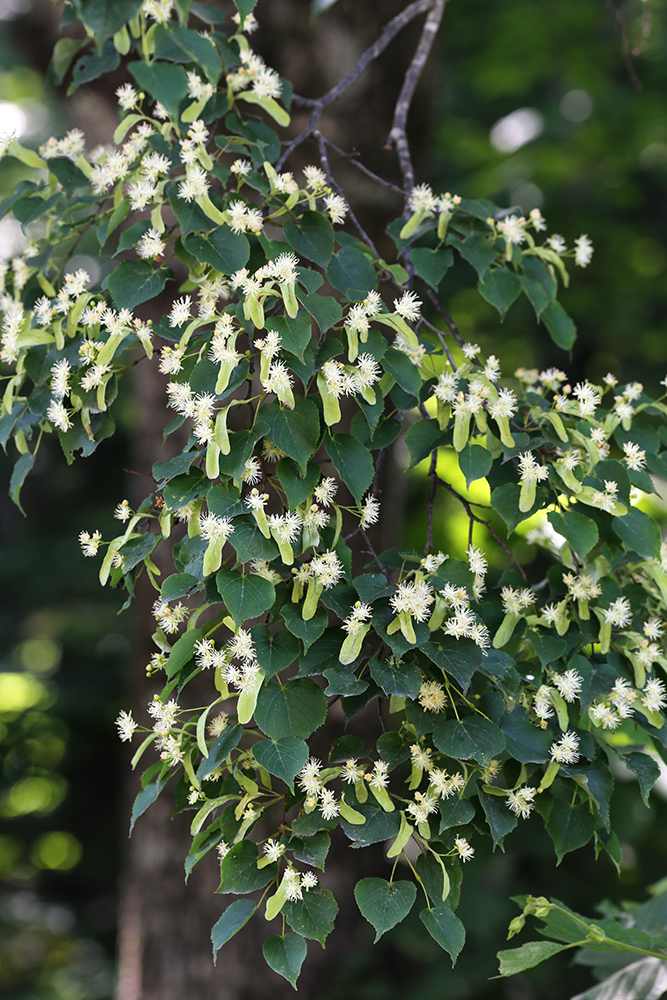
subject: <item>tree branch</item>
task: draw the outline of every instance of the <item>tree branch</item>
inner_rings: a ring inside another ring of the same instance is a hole
[[[407,118],[416,87],[433,44],[441,22],[447,0],[433,0],[430,11],[424,25],[419,43],[405,77],[395,109],[392,125],[387,142],[387,148],[395,147],[397,153],[407,196],[414,186],[414,171],[406,132]]]
[[[359,78],[370,63],[381,55],[398,33],[415,18],[428,11],[435,4],[444,4],[445,0],[415,0],[387,24],[375,42],[361,56],[350,72],[323,96],[317,99],[306,98],[299,95],[293,95],[293,103],[298,107],[312,107],[311,119],[305,130],[287,145],[276,165],[276,169],[280,170],[287,159],[296,148],[316,131],[323,109],[343,95]]]

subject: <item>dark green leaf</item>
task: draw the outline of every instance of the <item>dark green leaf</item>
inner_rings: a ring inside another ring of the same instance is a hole
[[[485,236],[476,233],[469,236],[461,242],[456,242],[454,245],[463,258],[476,269],[479,279],[483,278],[498,252]]]
[[[542,321],[547,328],[553,342],[564,350],[570,350],[576,339],[576,326],[570,317],[559,303],[554,301],[549,304],[542,314]]]
[[[296,356],[301,362],[305,361],[306,351],[312,340],[312,322],[308,314],[300,310],[297,316],[293,318],[286,315],[267,318],[266,329],[275,331],[281,336],[283,349]],[[305,385],[310,375],[304,379],[299,370],[295,370]]]
[[[198,451],[186,451],[181,454],[166,462],[157,462],[153,465],[152,472],[155,479],[159,484],[173,479],[177,477],[182,478],[189,470],[192,464],[200,454]]]
[[[300,643],[288,630],[282,629],[272,634],[265,624],[252,627],[251,632],[259,663],[267,678],[271,678],[281,670],[293,663],[300,653]]]
[[[507,750],[514,759],[522,763],[544,763],[550,759],[550,748],[553,738],[551,734],[530,723],[524,710],[518,707],[511,712],[505,714],[502,719],[502,728],[505,738]]]
[[[194,62],[203,69],[210,83],[217,83],[222,71],[222,62],[211,40],[201,35],[196,31],[169,22],[169,26],[158,24],[156,28],[154,38],[156,58],[181,63]]]
[[[173,272],[167,268],[154,269],[148,261],[123,261],[112,271],[107,280],[107,286],[118,309],[126,308],[131,310],[138,305],[157,296],[164,288],[168,280],[173,279]]]
[[[227,727],[213,742],[209,748],[209,756],[202,760],[197,770],[197,777],[201,782],[218,767],[239,743],[244,731],[242,726],[234,724]]]
[[[417,274],[436,290],[445,273],[453,265],[453,254],[451,249],[441,249],[433,250],[425,248],[412,248],[410,258]]]
[[[402,389],[414,397],[418,398],[422,383],[421,376],[418,369],[405,354],[393,348],[389,348],[383,355],[382,366],[395,380]]]
[[[182,66],[163,62],[155,61],[151,63],[137,62],[128,63],[127,68],[141,89],[149,94],[163,105],[171,117],[178,121],[180,103],[187,95],[188,87],[186,71]]]
[[[56,157],[49,160],[49,170],[57,179],[63,188],[68,194],[72,194],[76,189],[88,184],[88,179],[74,162],[66,157]]]
[[[244,840],[233,845],[222,860],[220,868],[221,881],[217,891],[242,895],[263,888],[276,877],[277,865],[273,863],[262,869],[257,869],[258,851],[257,846],[253,841]]]
[[[228,906],[211,930],[211,938],[213,949],[213,958],[215,963],[219,949],[237,933],[248,921],[256,911],[258,904],[252,900],[236,900]]]
[[[428,658],[457,681],[465,693],[469,686],[474,673],[482,667],[483,657],[480,648],[470,640],[457,640],[452,637],[444,636],[437,645],[433,640],[425,644],[421,648]]]
[[[418,420],[407,429],[405,436],[405,442],[409,450],[411,461],[411,466],[415,466],[430,455],[433,450],[445,443],[446,435],[438,426],[437,421]]]
[[[637,776],[640,786],[641,794],[645,805],[649,807],[648,795],[660,775],[660,768],[658,764],[652,757],[645,753],[639,752],[630,752],[621,755],[621,759],[626,766]]]
[[[285,223],[284,230],[285,236],[291,247],[298,256],[304,257],[322,267],[326,267],[331,259],[334,243],[334,233],[332,225],[322,213],[315,211],[305,211],[297,222],[291,221]]]
[[[213,224],[210,220],[194,201],[188,202],[178,198],[178,185],[172,184],[167,187],[166,191],[169,202],[179,224],[182,238],[193,232],[209,231]]]
[[[305,678],[296,678],[287,682],[284,686],[273,680],[264,684],[259,694],[255,714],[255,718],[261,730],[269,737],[276,740],[286,737],[293,737],[300,740],[308,738],[325,721],[327,704],[323,691],[312,680]]]
[[[552,511],[547,515],[547,519],[555,530],[564,536],[575,553],[582,559],[587,555],[598,541],[599,535],[596,523],[589,517],[576,511],[569,510],[563,513]]]
[[[124,250],[134,248],[143,235],[147,232],[150,227],[150,222],[147,220],[140,220],[122,232],[120,236],[117,249],[113,256],[117,256],[117,254]]]
[[[627,514],[622,517],[614,517],[612,524],[615,534],[624,542],[628,549],[636,552],[644,558],[660,559],[661,533],[658,524],[654,518],[635,507],[631,506]]]
[[[170,775],[166,775],[149,784],[139,792],[134,801],[132,809],[129,833],[131,834],[137,819],[154,803],[164,788],[169,779]]]
[[[241,499],[240,491],[234,487],[218,484],[209,489],[207,495],[207,505],[211,513],[221,517],[223,516],[233,518],[243,514],[246,508]]]
[[[518,822],[517,816],[507,808],[507,799],[494,796],[479,790],[478,794],[493,840],[494,848],[500,844],[501,848],[504,837],[516,827]]]
[[[471,802],[466,799],[461,799],[457,797],[454,797],[439,801],[439,807],[441,818],[439,829],[440,834],[448,829],[465,825],[472,820],[475,815],[475,809]]]
[[[233,620],[239,625],[248,619],[257,618],[271,607],[275,600],[275,587],[270,581],[253,574],[244,575],[231,570],[221,569],[216,576],[216,584],[224,602]]]
[[[271,774],[283,780],[292,788],[294,777],[302,769],[308,758],[308,746],[303,740],[290,737],[285,737],[278,739],[260,741],[253,746],[253,754],[258,763]]]
[[[137,15],[141,7],[141,0],[113,0],[113,4],[105,0],[84,0],[80,7],[80,16],[99,44],[112,36]]]
[[[460,721],[453,720],[445,721],[438,719],[434,725],[433,736],[435,744],[442,752],[455,759],[462,760],[473,758],[483,765],[505,749],[505,740],[502,730],[495,724],[480,716],[471,716]]]
[[[429,933],[442,949],[450,955],[454,966],[465,943],[465,929],[463,924],[460,920],[446,905],[443,904],[432,909],[425,909],[420,914],[420,918]]]
[[[290,927],[296,932],[306,938],[318,940],[324,948],[326,937],[334,930],[334,921],[338,911],[338,906],[332,893],[328,890],[319,890],[306,891],[301,900],[286,903],[282,910]]]
[[[182,667],[186,665],[193,657],[195,644],[202,638],[202,630],[198,628],[187,630],[176,642],[170,652],[165,669],[168,678],[174,677]]]
[[[230,537],[229,542],[236,552],[240,563],[248,563],[253,559],[261,559],[270,561],[278,556],[279,552],[278,548],[274,541],[264,537],[251,515],[247,515],[236,519],[234,526],[234,532]]]
[[[390,771],[405,761],[409,759],[409,746],[398,732],[393,730],[382,734],[378,739],[376,745],[379,756],[389,765]]]
[[[295,989],[298,977],[307,952],[306,942],[300,934],[291,933],[286,935],[273,937],[264,942],[262,948],[265,959],[271,969],[288,980]],[[238,7],[242,0],[235,0]]]
[[[508,309],[519,296],[522,290],[521,280],[518,275],[504,268],[499,268],[492,271],[488,271],[478,283],[478,289],[481,295],[504,317]]]
[[[307,653],[310,647],[323,633],[327,625],[327,616],[325,611],[319,607],[312,619],[306,620],[302,618],[300,605],[290,603],[283,606],[281,610],[287,629],[304,643],[304,653]],[[340,647],[340,639],[339,643],[338,650]]]
[[[325,439],[325,446],[337,471],[350,490],[357,503],[361,504],[364,494],[371,484],[375,471],[370,451],[356,439],[346,434],[331,434],[327,432]]]
[[[334,254],[330,265],[327,270],[327,275],[334,288],[346,294],[349,290],[353,292],[352,298],[363,299],[369,291],[377,289],[378,280],[374,269],[368,257],[353,246],[344,246]]]
[[[406,696],[413,699],[418,695],[422,680],[422,674],[418,667],[414,664],[406,662],[397,663],[393,662],[383,662],[373,659],[369,663],[371,675],[378,685],[384,690],[387,695],[394,695],[398,697]]]
[[[459,466],[466,480],[466,486],[469,489],[472,482],[485,478],[492,466],[493,461],[491,454],[487,449],[480,446],[468,443],[458,455]]]
[[[565,854],[585,845],[593,836],[595,825],[595,820],[587,804],[571,805],[569,801],[555,799],[545,824],[546,828],[554,843],[558,865],[562,860]]]
[[[287,849],[292,852],[295,859],[314,867],[324,870],[326,860],[331,844],[331,838],[328,832],[322,830],[312,836],[305,838],[295,836],[290,839]]]
[[[19,498],[21,489],[28,475],[34,464],[35,458],[34,453],[27,452],[20,456],[14,465],[10,479],[9,490],[10,497],[24,514]]]
[[[359,909],[364,917],[374,928],[376,932],[375,943],[386,932],[402,921],[410,911],[416,898],[416,887],[412,882],[400,881],[390,883],[380,878],[364,878],[357,883],[354,892]]]
[[[67,91],[68,95],[72,94],[78,87],[99,77],[113,72],[120,65],[120,56],[111,40],[105,43],[101,51],[94,50],[85,54],[78,59],[73,68],[72,75],[72,81]]]
[[[352,848],[361,848],[376,843],[396,838],[400,825],[400,814],[396,811],[389,813],[385,812],[380,806],[370,802],[360,804],[352,801],[353,808],[364,816],[366,821],[364,824],[350,824],[346,819],[342,818],[340,823],[346,835],[352,842]]]
[[[197,578],[187,573],[175,573],[166,578],[163,583],[161,589],[160,594],[163,601],[172,601],[183,597],[194,590],[198,589],[201,585],[201,581]]]
[[[257,3],[257,0],[234,0],[234,3],[237,9],[243,18],[247,17],[254,9]]]
[[[306,309],[314,319],[323,334],[327,332],[330,328],[341,320],[342,316],[342,308],[335,298],[331,296],[324,296],[316,294],[312,294],[303,297],[302,302]]]
[[[319,466],[313,462],[308,463],[305,476],[301,477],[299,467],[290,459],[286,458],[281,460],[276,467],[276,472],[281,485],[285,492],[290,510],[294,510],[297,506],[310,497],[314,488],[320,480],[321,474]]]
[[[318,448],[320,428],[318,409],[313,402],[298,396],[295,400],[295,408],[291,410],[276,403],[269,404],[261,408],[262,420],[269,426],[266,435],[272,443],[283,451],[298,464],[305,474],[310,459]]]
[[[249,259],[250,247],[247,238],[242,234],[235,234],[226,226],[218,226],[212,232],[204,234],[192,234],[185,237],[183,241],[186,250],[190,253],[200,262],[208,264],[219,273],[229,276],[244,266]]]

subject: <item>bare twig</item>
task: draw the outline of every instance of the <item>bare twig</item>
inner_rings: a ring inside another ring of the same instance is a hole
[[[275,168],[279,171],[287,159],[296,148],[315,132],[321,115],[325,107],[334,102],[356,82],[371,62],[377,58],[388,46],[396,35],[411,21],[427,11],[433,6],[434,0],[416,0],[387,24],[375,42],[361,56],[351,71],[328,92],[317,100],[294,95],[293,102],[296,106],[312,108],[311,118],[305,130],[287,145]],[[435,0],[436,3],[444,0]]]
[[[453,370],[456,371],[456,366],[450,351],[444,339],[441,331],[422,316],[421,319],[421,323],[423,324],[436,334],[446,356]]]
[[[360,532],[368,548],[366,549],[367,554],[371,555],[385,577],[390,581],[389,571],[383,564],[379,558],[366,532],[360,528]]]
[[[376,259],[380,257],[379,253],[373,242],[361,225],[351,207],[345,198],[343,191],[331,173],[326,147],[326,141],[319,131],[314,131],[313,136],[318,144],[321,163],[327,177],[328,184],[346,201],[347,209],[348,214],[359,235],[374,253]]]
[[[434,514],[434,507],[437,490],[436,472],[437,460],[437,448],[431,454],[429,473],[431,480],[429,498],[427,506],[427,530],[426,543],[424,549],[424,555],[427,555],[433,544]]]
[[[417,49],[406,74],[395,109],[392,125],[387,142],[387,148],[394,147],[398,156],[406,193],[410,192],[414,186],[414,171],[406,132],[407,118],[416,87],[433,44],[440,25],[447,0],[434,0],[425,22]]]
[[[638,91],[643,91],[643,85],[638,76],[634,67],[633,56],[635,54],[631,49],[627,31],[627,27],[619,11],[612,0],[605,0],[606,5],[610,12],[618,29],[621,42],[621,48],[622,54],[629,80],[634,88]]]
[[[385,179],[376,174],[363,164],[359,157],[359,153],[355,151],[349,153],[339,147],[329,139],[323,136],[322,138],[326,145],[333,150],[336,154],[345,159],[367,176],[375,182],[393,191],[398,194],[404,195],[405,193],[402,188],[392,182]]]
[[[463,506],[470,520],[469,543],[469,547],[472,543],[472,528],[474,523],[481,524],[487,529],[494,539],[508,554],[525,581],[529,582],[524,570],[515,557],[511,549],[500,537],[491,526],[489,522],[477,516],[472,510],[471,504],[452,487],[451,485],[434,474],[437,483],[449,491]]]
[[[448,312],[440,302],[430,286],[426,285],[425,290],[426,295],[448,327],[458,345],[462,347],[464,343],[463,338],[454,321]]]

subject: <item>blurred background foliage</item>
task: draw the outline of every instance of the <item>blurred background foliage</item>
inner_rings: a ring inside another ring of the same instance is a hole
[[[598,380],[608,371],[653,385],[667,372],[667,239],[664,222],[667,199],[667,30],[664,0],[559,0],[449,0],[442,34],[421,100],[418,176],[436,189],[541,211],[570,244],[583,231],[592,238],[596,252],[590,269],[577,272],[562,301],[579,326],[579,338],[570,359],[552,345],[522,298],[503,321],[475,291],[473,270],[446,274],[440,293],[466,339],[501,357],[504,371],[555,364],[575,379]],[[0,786],[0,992],[10,1000],[103,1000],[112,996],[117,884],[128,811],[123,789],[128,755],[116,740],[113,720],[130,685],[132,618],[118,613],[119,598],[97,586],[95,564],[81,559],[76,536],[81,529],[110,531],[113,506],[129,491],[125,475],[135,414],[129,398],[119,408],[121,434],[91,458],[68,469],[55,449],[44,449],[35,474],[24,488],[25,520],[0,491],[0,743],[3,751]],[[556,870],[552,845],[537,819],[522,825],[508,840],[506,853],[492,853],[478,837],[476,859],[467,868],[459,914],[469,929],[468,944],[453,972],[415,918],[372,949],[370,928],[360,925],[357,950],[321,988],[321,1000],[352,994],[359,1000],[436,997],[560,1000],[591,984],[590,974],[563,958],[508,982],[490,982],[507,925],[516,910],[508,897],[523,892],[554,896],[586,914],[604,897],[642,899],[645,886],[667,873],[667,778],[661,778],[647,810],[630,776],[618,774],[613,823],[624,846],[620,877],[606,859],[595,863],[591,847],[574,853]],[[0,132],[15,131],[30,145],[79,123],[65,118],[61,95],[46,88],[45,57],[29,36],[48,0],[0,0]],[[467,519],[453,501],[444,500],[437,519],[435,545],[460,555],[467,545]],[[418,471],[408,486],[404,545],[417,544],[424,531],[425,480]],[[21,247],[20,230],[8,219],[0,221],[0,256],[10,256]],[[0,167],[0,198],[13,189],[21,175],[6,159]],[[499,570],[503,554],[480,533],[474,540],[488,546]],[[528,541],[520,554],[526,563],[538,558]],[[484,503],[484,486],[478,483],[471,499]]]

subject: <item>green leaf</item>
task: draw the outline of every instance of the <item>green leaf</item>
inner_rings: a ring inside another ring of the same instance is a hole
[[[439,807],[441,819],[439,829],[440,834],[454,827],[464,826],[472,820],[475,815],[475,809],[471,802],[466,799],[460,799],[456,796],[439,802]]]
[[[168,280],[174,277],[173,272],[167,268],[154,269],[148,261],[123,261],[112,271],[107,280],[107,286],[118,309],[126,308],[131,310],[136,306],[157,296],[164,288]]]
[[[273,540],[264,537],[254,520],[249,514],[235,520],[234,531],[229,540],[230,545],[235,549],[239,562],[248,563],[253,559],[262,559],[270,561],[277,557],[279,553],[278,547]]]
[[[261,410],[261,418],[268,426],[266,437],[296,462],[305,474],[310,459],[314,454],[319,444],[320,426],[318,409],[313,402],[302,397],[296,397],[294,410],[291,410],[274,403],[263,406]]]
[[[484,235],[476,233],[469,236],[461,242],[455,241],[454,245],[463,258],[474,267],[478,274],[479,279],[481,280],[496,257],[498,252]]]
[[[241,930],[257,910],[258,904],[252,900],[236,900],[228,906],[211,930],[214,964],[216,963],[217,954],[221,947]]]
[[[599,532],[596,524],[589,516],[569,510],[563,513],[552,511],[547,516],[548,521],[557,532],[564,536],[573,550],[583,560],[599,540]]]
[[[174,677],[182,667],[188,663],[193,657],[195,644],[202,638],[202,630],[199,628],[187,630],[175,643],[171,650],[165,669],[168,678]]]
[[[296,932],[306,938],[318,940],[324,948],[326,937],[334,930],[334,921],[338,911],[338,906],[332,893],[328,890],[310,890],[304,893],[302,900],[286,903],[282,911],[290,927]]]
[[[113,35],[137,15],[141,7],[141,0],[113,0],[113,4],[105,0],[84,0],[79,9],[81,19],[90,30],[98,45]]]
[[[538,319],[540,319],[542,314],[549,304],[551,300],[551,298],[541,283],[528,275],[521,274],[520,278],[523,291],[533,306]]]
[[[547,328],[553,342],[564,350],[570,350],[576,339],[576,326],[559,302],[554,301],[549,304],[542,314],[542,321]]]
[[[192,234],[185,237],[183,241],[184,248],[199,261],[210,265],[213,269],[222,274],[228,276],[240,269],[247,263],[250,253],[250,246],[246,237],[242,234],[235,234],[226,226],[218,226],[211,233],[199,234]]]
[[[488,272],[480,280],[477,287],[480,293],[488,302],[496,308],[503,318],[509,308],[522,292],[522,284],[518,275],[504,268],[500,268]]]
[[[202,760],[197,770],[196,775],[199,781],[203,780],[217,768],[236,747],[240,741],[244,731],[242,726],[234,724],[227,727],[213,742],[209,748],[209,756]]]
[[[186,71],[182,66],[163,62],[155,61],[151,63],[137,62],[128,63],[127,68],[141,89],[149,94],[163,105],[171,117],[177,121],[179,117],[179,107],[181,102],[187,95],[188,87]]]
[[[325,446],[337,471],[350,490],[357,503],[361,504],[363,497],[374,477],[374,467],[370,451],[356,439],[346,434],[331,435],[328,431],[325,437]]]
[[[416,665],[405,661],[399,663],[391,662],[383,662],[373,659],[369,663],[371,675],[377,684],[384,690],[387,695],[393,695],[397,697],[407,697],[414,699],[418,695],[422,680],[422,673]]]
[[[315,321],[324,335],[330,328],[341,320],[342,316],[342,308],[335,298],[331,296],[324,296],[316,294],[311,294],[303,297],[302,302],[305,308]]]
[[[314,488],[319,482],[321,475],[319,466],[313,462],[308,463],[305,476],[300,476],[300,470],[291,459],[286,458],[281,460],[276,467],[276,472],[281,485],[285,492],[290,510],[294,510],[297,506],[305,501],[312,493]]]
[[[194,590],[198,589],[201,585],[201,581],[190,574],[184,573],[175,573],[166,578],[163,583],[161,588],[160,595],[163,601],[172,601],[183,597]]]
[[[576,1000],[660,1000],[667,990],[667,969],[664,960],[651,957],[633,962],[584,992],[577,995]]]
[[[452,637],[444,636],[438,644],[431,640],[422,646],[422,651],[433,662],[457,681],[464,693],[467,691],[474,673],[483,666],[483,658],[480,648],[471,640],[457,640]]]
[[[450,955],[453,967],[465,943],[465,928],[461,920],[445,905],[443,904],[432,909],[425,909],[420,914],[420,918],[429,933],[439,946]]]
[[[88,178],[73,161],[66,157],[55,157],[49,160],[49,170],[57,179],[66,193],[71,194],[78,188],[82,187],[88,184]]]
[[[585,845],[593,835],[595,827],[595,820],[587,804],[571,806],[569,801],[555,799],[545,824],[547,831],[553,840],[558,864],[562,861],[565,854]]]
[[[499,951],[497,955],[500,965],[500,976],[511,976],[536,966],[553,956],[564,950],[566,946],[555,942],[545,941],[533,941],[525,944],[515,949]]]
[[[333,251],[334,241],[334,231],[330,221],[319,211],[305,211],[297,222],[291,221],[285,222],[284,231],[285,237],[296,254],[309,260],[324,268],[328,265]]]
[[[244,575],[231,570],[221,569],[216,576],[216,584],[220,594],[233,620],[239,625],[248,619],[257,618],[271,607],[275,601],[275,587],[270,581],[253,574]]]
[[[222,860],[220,868],[221,881],[217,891],[219,892],[243,895],[263,888],[277,876],[277,865],[273,864],[261,869],[257,869],[258,851],[257,845],[253,841],[243,840],[231,847],[229,851]]]
[[[411,467],[416,465],[431,454],[433,450],[445,443],[446,435],[438,426],[437,421],[418,420],[408,428],[405,434],[405,442],[410,453]]]
[[[247,17],[254,9],[257,3],[257,0],[234,0],[234,3],[242,18]]]
[[[278,332],[282,339],[282,348],[297,357],[300,361],[304,362],[304,355],[312,340],[312,322],[308,314],[301,310],[295,318],[287,315],[282,316],[268,317],[266,323],[266,330]],[[312,372],[305,378],[297,368],[297,372],[305,386]]]
[[[660,768],[656,761],[646,753],[640,752],[631,752],[629,753],[623,753],[620,758],[625,765],[636,775],[639,782],[641,794],[645,805],[649,807],[648,795],[660,775]]]
[[[304,643],[304,653],[307,653],[311,645],[321,637],[327,625],[327,614],[322,608],[318,608],[315,615],[310,620],[303,620],[301,613],[301,606],[290,603],[283,606],[281,610],[287,629]]]
[[[492,466],[493,460],[491,454],[487,449],[480,446],[468,443],[458,455],[459,466],[466,480],[466,487],[469,489],[472,482],[485,478]]]
[[[86,53],[78,59],[73,68],[71,82],[67,92],[69,97],[78,87],[99,77],[113,72],[120,65],[120,56],[112,41],[108,40],[100,51],[96,49]]]
[[[506,713],[502,719],[502,731],[505,737],[506,749],[514,759],[522,763],[543,763],[550,760],[550,747],[553,741],[553,736],[548,732],[537,727],[529,722],[524,710],[518,707],[511,712]]]
[[[297,639],[286,630],[282,629],[272,634],[266,625],[257,625],[250,630],[257,655],[257,659],[268,680],[281,670],[290,665],[299,655],[301,647]]]
[[[154,38],[156,58],[181,63],[194,62],[203,69],[209,81],[216,84],[222,72],[222,62],[212,41],[195,31],[170,22],[169,25],[158,24],[155,30]]]
[[[305,838],[295,836],[290,839],[287,849],[292,852],[295,859],[314,867],[324,870],[326,860],[331,844],[331,838],[328,832],[322,830],[312,836]]]
[[[257,762],[271,774],[283,780],[293,789],[293,779],[302,768],[308,759],[308,746],[303,740],[290,737],[284,737],[279,739],[260,741],[253,746],[253,753]]]
[[[660,558],[661,534],[658,524],[652,517],[635,507],[631,507],[624,517],[614,517],[612,524],[615,534],[624,542],[628,549],[636,552],[644,558]]]
[[[416,887],[412,882],[400,881],[390,883],[381,878],[364,878],[357,883],[354,893],[361,914],[376,930],[375,944],[382,935],[402,921],[410,911],[416,898]]]
[[[333,287],[345,294],[350,290],[354,293],[350,298],[363,299],[369,291],[377,289],[378,279],[372,264],[367,256],[353,246],[344,246],[335,254],[327,270],[327,275]]]
[[[410,258],[417,274],[427,282],[432,288],[437,289],[445,273],[453,265],[453,254],[451,249],[441,249],[433,250],[425,248],[412,248]]]
[[[195,201],[189,202],[183,200],[178,197],[178,184],[169,184],[166,189],[167,197],[179,224],[182,238],[193,232],[207,231],[211,228],[212,222],[199,207]]]
[[[478,793],[479,801],[483,808],[485,815],[493,840],[494,848],[499,845],[502,847],[502,842],[505,836],[517,826],[518,822],[517,816],[508,809],[506,797],[500,798],[486,793],[480,789]]]
[[[15,464],[10,478],[9,491],[9,495],[18,508],[25,514],[19,500],[21,489],[26,479],[34,464],[35,458],[35,453],[26,452],[18,458]]]
[[[167,774],[150,783],[138,793],[133,803],[129,833],[131,834],[137,819],[155,802],[171,776]]]
[[[355,803],[353,808],[365,818],[365,824],[351,823],[343,817],[340,823],[347,837],[352,841],[352,849],[366,847],[372,844],[394,839],[398,834],[400,826],[400,813],[396,810],[390,813],[385,812],[381,807],[374,802],[369,801],[362,804]]]
[[[422,382],[420,372],[405,354],[393,348],[389,348],[384,354],[382,360],[382,366],[395,380],[403,390],[416,398],[419,397]]]
[[[462,760],[473,758],[483,765],[505,749],[505,740],[502,730],[495,724],[480,716],[470,716],[460,722],[453,720],[446,721],[436,720],[433,732],[434,743],[442,752],[455,759]]]
[[[306,942],[300,934],[291,933],[286,935],[273,937],[264,942],[262,948],[265,959],[271,969],[288,980],[295,989],[298,977],[307,952]],[[241,0],[235,0],[238,6]]]
[[[134,248],[137,243],[150,227],[150,222],[147,220],[140,220],[122,232],[120,236],[116,252],[114,253],[114,257],[124,250]]]
[[[325,722],[327,707],[326,697],[320,687],[308,678],[295,678],[282,685],[275,681],[264,684],[258,696],[255,718],[261,730],[272,739],[277,740],[287,737],[292,737],[299,740],[306,739]]]

